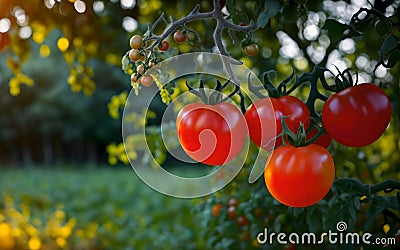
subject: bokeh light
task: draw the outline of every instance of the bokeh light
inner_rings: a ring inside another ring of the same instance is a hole
[[[43,44],[42,46],[41,44],[39,51],[41,56],[45,58],[49,56],[50,56],[51,52],[51,50],[49,46],[45,44]]]
[[[74,6],[75,10],[79,13],[84,13],[86,10],[86,6],[85,2],[81,1],[82,0],[78,0],[74,2]]]
[[[20,28],[18,33],[19,37],[23,39],[27,39],[31,37],[32,33],[32,30],[30,26],[25,26]]]
[[[1,20],[0,18],[0,33],[4,33],[8,32],[11,26],[11,22],[10,19],[6,18],[2,18]]]
[[[135,31],[138,27],[138,21],[133,18],[129,16],[127,16],[123,18],[123,21],[122,26],[127,32],[131,32]]]
[[[65,52],[68,49],[69,45],[69,41],[66,37],[63,37],[59,38],[57,42],[57,46],[61,52]]]
[[[134,0],[121,0],[120,3],[122,8],[125,9],[133,9],[135,7],[136,3],[136,1]]]

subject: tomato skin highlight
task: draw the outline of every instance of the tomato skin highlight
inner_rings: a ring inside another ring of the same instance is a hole
[[[283,116],[287,116],[285,122],[288,127],[293,133],[297,133],[301,122],[306,130],[310,123],[310,113],[306,105],[299,99],[293,96],[283,96],[279,98],[271,98],[273,97],[259,99],[249,107],[245,114],[245,118],[248,125],[250,138],[256,145],[268,151],[283,144],[282,143],[282,137],[275,138],[280,134],[281,134],[283,129],[281,120]]]
[[[323,107],[322,112],[322,121],[327,132],[334,139],[341,144],[350,147],[361,147],[369,145],[378,139],[386,129],[389,123],[392,111],[390,101],[382,89],[373,84],[364,83],[344,89],[328,98]]]
[[[295,207],[304,207],[312,205],[320,201],[329,191],[334,181],[335,169],[333,160],[330,154],[323,146],[312,144],[307,146],[297,148],[289,145],[280,147],[273,151],[268,160],[266,166],[264,177],[267,188],[272,196],[280,202],[288,206]]]
[[[238,108],[234,105],[226,102],[223,102],[213,106],[201,103],[192,103],[185,106],[179,113],[176,122],[176,126],[178,134],[178,138],[185,152],[193,159],[204,164],[218,166],[230,161],[239,154],[245,142],[247,134],[247,126],[244,117]]]

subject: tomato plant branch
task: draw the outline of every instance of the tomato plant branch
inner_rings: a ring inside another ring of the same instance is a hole
[[[221,54],[229,56],[222,42],[222,31],[226,28],[237,31],[246,32],[257,29],[259,27],[252,20],[249,25],[243,26],[238,25],[228,22],[222,14],[221,7],[218,0],[214,0],[213,3],[214,7],[212,11],[208,12],[199,12],[200,6],[201,5],[197,4],[190,13],[186,16],[178,20],[174,20],[170,17],[170,23],[161,35],[154,35],[153,32],[155,28],[161,21],[161,20],[165,20],[163,12],[153,25],[149,28],[148,33],[149,37],[144,41],[155,40],[146,50],[153,50],[155,46],[165,39],[180,26],[186,28],[186,23],[197,20],[207,19],[212,18],[216,19],[217,23],[213,37],[214,41],[218,48]]]
[[[156,27],[162,20],[166,21],[163,12],[153,25],[148,24],[148,30],[145,36],[144,42],[155,40],[143,51],[146,57],[146,65],[148,64],[149,58],[147,54],[154,55],[153,51],[156,45],[160,45],[163,41],[179,27],[183,27],[184,29],[197,34],[194,30],[187,28],[186,24],[192,21],[213,18],[217,21],[216,26],[214,30],[213,37],[214,42],[220,54],[224,56],[231,57],[227,51],[223,41],[223,33],[224,29],[228,29],[243,32],[248,32],[257,29],[258,25],[251,21],[249,25],[243,26],[232,23],[225,19],[225,17],[222,12],[219,0],[213,0],[213,10],[209,12],[199,12],[200,5],[196,5],[188,15],[178,20],[174,20],[170,16],[170,22],[160,36],[153,33]],[[222,62],[225,70],[230,79],[236,82],[234,74],[230,66],[233,62],[222,57]]]
[[[361,193],[358,194],[361,196],[365,195],[365,196],[369,197],[373,194],[375,194],[382,191],[389,191],[400,190],[400,181],[392,180],[394,179],[389,179],[373,185],[366,184],[362,183],[359,179],[351,178],[341,178],[335,180],[335,184],[338,185],[348,185],[357,190]]]
[[[238,94],[240,98],[240,108],[243,114],[246,110],[244,101],[244,97],[240,90],[240,86],[236,84],[234,84],[235,86],[234,90],[231,91],[227,96],[223,97],[222,92],[228,85],[232,81],[228,80],[223,84],[218,80],[215,82],[217,82],[215,87],[210,96],[207,96],[206,92],[205,91],[204,81],[200,80],[199,86],[198,90],[194,89],[186,80],[186,85],[190,92],[191,92],[197,96],[201,99],[203,103],[211,105],[214,105],[219,103],[228,101],[228,100],[236,94]]]

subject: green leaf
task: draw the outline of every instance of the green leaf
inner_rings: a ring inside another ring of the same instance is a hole
[[[280,2],[279,2],[275,0],[266,0],[264,3],[264,9],[259,16],[257,20],[257,24],[258,24],[260,28],[264,28],[268,23],[270,19],[271,18],[276,16],[281,9],[282,6],[281,6]]]
[[[328,30],[329,34],[330,37],[333,42],[336,42],[343,38],[343,35],[344,31],[348,29],[348,26],[337,21],[338,20],[331,19],[327,19],[323,27],[321,28]]]
[[[397,37],[393,35],[389,35],[384,41],[381,47],[379,52],[380,56],[384,56],[387,53],[391,51],[397,47],[398,45],[398,39]]]
[[[366,33],[368,30],[372,28],[372,23],[368,20],[364,20],[362,21],[350,24],[351,27],[355,30],[362,34]]]
[[[283,11],[284,22],[291,23],[295,23],[297,21],[298,17],[298,9],[292,6],[287,6]]]
[[[361,197],[357,196],[355,197],[354,198],[354,206],[358,211],[360,208],[360,198]]]
[[[389,31],[391,27],[390,28],[391,24],[385,19],[381,20],[380,20],[376,23],[375,27],[376,31],[378,34],[378,35],[383,36]]]
[[[388,59],[387,65],[385,65],[389,68],[393,68],[396,64],[396,63],[400,61],[400,51],[398,50],[396,50],[392,53],[391,53]]]
[[[319,232],[317,231],[321,230],[321,215],[316,209],[316,205],[309,207],[308,212],[307,210],[306,222],[309,228],[309,231],[312,232]]]

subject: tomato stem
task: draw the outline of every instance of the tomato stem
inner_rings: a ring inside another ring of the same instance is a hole
[[[214,88],[214,92],[213,90],[209,97],[207,95],[204,88],[204,81],[200,80],[199,86],[198,90],[194,89],[186,80],[186,85],[190,92],[194,94],[199,97],[202,101],[203,103],[211,105],[215,105],[219,103],[228,101],[231,98],[236,94],[238,94],[240,98],[240,108],[243,114],[244,113],[246,112],[245,101],[244,103],[245,99],[243,94],[240,89],[240,86],[236,84],[234,90],[231,91],[226,97],[222,98],[222,92],[228,85],[228,84],[232,82],[228,79],[223,85],[219,80],[215,81],[217,82],[215,87]]]

